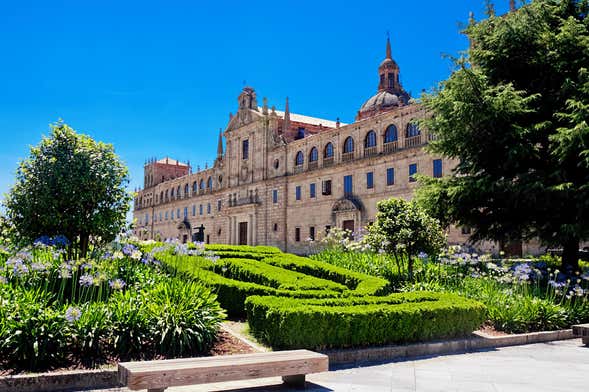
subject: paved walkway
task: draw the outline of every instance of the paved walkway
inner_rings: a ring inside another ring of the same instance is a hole
[[[580,339],[501,348],[465,354],[449,355],[344,368],[336,368],[329,372],[307,376],[307,391],[325,392],[330,391],[352,391],[375,392],[385,391],[414,392],[453,391],[476,392],[522,392],[535,391],[576,392],[589,391],[589,348],[583,346]],[[279,378],[266,379],[176,388],[170,388],[165,392],[228,391],[237,392],[289,391],[281,386]]]

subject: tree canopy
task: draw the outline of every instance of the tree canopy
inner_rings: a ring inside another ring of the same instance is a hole
[[[580,241],[589,239],[589,25],[587,0],[534,0],[515,11],[499,16],[492,15],[479,22],[471,21],[465,32],[472,44],[464,56],[456,61],[456,68],[449,78],[430,94],[423,95],[423,103],[432,116],[423,122],[438,139],[430,144],[431,151],[456,159],[458,163],[453,176],[441,179],[427,179],[420,196],[424,205],[437,206],[431,212],[442,220],[472,227],[472,241],[487,239],[501,241],[539,239],[546,245],[563,247],[563,265],[578,269],[578,249]]]
[[[438,221],[430,216],[414,202],[406,201],[402,199],[391,198],[377,202],[377,210],[376,221],[368,227],[368,234],[366,239],[373,249],[386,252],[394,257],[398,265],[405,258],[408,262],[408,273],[412,278],[414,259],[420,252],[436,257],[447,242]]]
[[[94,141],[90,136],[78,134],[66,124],[60,122],[51,125],[50,137],[44,137],[38,146],[31,148],[29,157],[20,162],[17,171],[15,184],[7,195],[5,201],[7,216],[20,238],[27,241],[33,241],[39,237],[64,235],[70,240],[74,249],[79,249],[84,256],[90,239],[97,242],[111,241],[124,228],[131,198],[125,187],[128,183],[128,170],[115,153],[112,145]]]

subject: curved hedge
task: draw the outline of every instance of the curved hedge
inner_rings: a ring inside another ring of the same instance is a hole
[[[290,255],[282,253],[278,256],[256,260],[252,258],[222,258],[215,262],[205,258],[185,255],[173,255],[167,252],[157,254],[157,258],[176,271],[200,280],[215,291],[222,306],[232,316],[245,316],[245,301],[247,297],[254,295],[282,296],[300,298],[319,298],[358,295],[376,295],[389,288],[386,280],[346,270],[323,263],[303,258],[291,259]],[[283,264],[277,262],[280,257],[286,258]],[[306,265],[307,260],[311,262],[312,268]]]
[[[313,349],[335,347],[359,346],[400,343],[449,338],[468,335],[485,321],[486,310],[483,304],[453,294],[443,293],[416,292],[394,294],[383,297],[368,297],[309,299],[299,299],[269,296],[251,296],[246,301],[247,317],[251,332],[258,338],[276,348],[284,349],[295,348],[308,348]]]
[[[391,291],[387,280],[352,271],[323,262],[280,252],[277,248],[222,245],[211,245],[193,255],[161,252],[155,256],[170,268],[191,278],[195,278],[214,290],[222,307],[232,316],[247,316],[252,333],[275,348],[314,348],[360,346],[446,338],[464,335],[476,330],[484,321],[485,309],[483,305],[451,294],[426,292],[385,295]]]

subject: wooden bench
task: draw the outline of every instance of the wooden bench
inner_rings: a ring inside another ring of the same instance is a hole
[[[306,350],[293,350],[251,354],[232,355],[226,356],[131,362],[118,363],[119,381],[130,390],[139,390],[146,389],[150,392],[161,392],[169,387],[270,377],[281,376],[285,383],[297,387],[303,387],[305,383],[305,374],[324,372],[328,370],[328,356]]]
[[[589,346],[589,324],[582,324],[580,325],[575,325],[572,327],[573,335],[580,337],[582,337],[583,344]]]

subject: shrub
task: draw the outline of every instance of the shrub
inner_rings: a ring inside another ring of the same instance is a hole
[[[299,298],[319,298],[358,295],[377,295],[387,291],[389,285],[386,280],[350,271],[321,262],[284,253],[276,254],[258,261],[251,258],[224,258],[214,261],[201,257],[178,255],[171,255],[168,251],[155,255],[173,270],[199,280],[214,290],[222,306],[231,316],[240,316],[245,314],[244,304],[247,297],[253,295],[285,296]]]
[[[224,317],[224,313],[216,300],[216,296],[196,282],[187,282],[176,278],[172,278],[161,282],[145,292],[145,296],[150,299],[146,303],[146,315],[149,320],[151,337],[154,341],[157,353],[171,357],[178,357],[192,355],[197,352],[204,352],[210,348],[215,340],[218,327]]]
[[[34,370],[62,365],[65,361],[67,353],[66,349],[70,330],[63,314],[50,306],[51,295],[40,290],[22,290],[16,291],[4,290],[0,299],[0,353],[1,361],[5,361],[9,367]]]
[[[361,295],[379,295],[384,293],[389,289],[387,280],[361,273],[355,272],[323,262],[289,254],[281,254],[281,255],[270,257],[263,260],[266,263],[313,276],[334,281],[347,286],[354,294]]]
[[[279,287],[284,283],[284,287],[296,287],[296,278],[293,279],[292,271],[283,270],[279,272],[272,270],[274,282],[264,278],[263,273],[277,268],[260,262],[258,267],[261,275],[253,273],[245,267],[246,259],[239,260],[233,260],[224,259],[214,263],[202,257],[188,256],[175,256],[165,253],[161,253],[156,256],[166,265],[173,270],[191,279],[195,279],[211,288],[217,294],[217,299],[230,316],[242,316],[246,313],[244,305],[247,297],[253,295],[264,295],[306,297],[317,297],[336,296],[341,293],[342,287],[332,282],[315,280],[328,285],[322,290],[318,288],[304,291],[299,288],[295,289],[286,289]],[[311,277],[306,276],[300,284],[305,287],[309,287],[308,283]],[[337,287],[339,291],[326,290],[328,286]],[[281,277],[288,273],[290,277],[285,279],[286,282],[282,282]],[[249,278],[259,281],[243,281],[238,278]],[[298,273],[297,277],[303,275]]]
[[[276,297],[250,296],[246,301],[247,316],[251,331],[256,337],[278,349],[301,348],[316,349],[412,342],[456,337],[466,335],[477,329],[485,319],[485,309],[482,304],[453,294],[420,292],[396,294],[384,297],[364,297],[313,299],[300,299]]]

